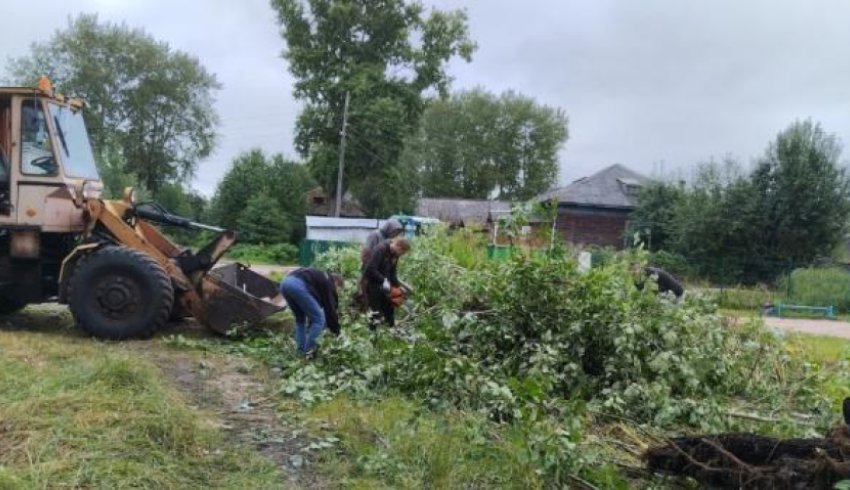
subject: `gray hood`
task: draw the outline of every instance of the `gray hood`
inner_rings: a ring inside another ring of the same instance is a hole
[[[395,233],[403,230],[402,224],[396,219],[388,219],[380,228],[380,233],[384,238],[388,238]]]

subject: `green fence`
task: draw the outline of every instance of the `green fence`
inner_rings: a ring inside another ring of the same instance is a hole
[[[506,260],[513,257],[523,249],[520,247],[508,245],[501,245],[487,244],[487,258],[493,260]],[[530,254],[537,256],[549,253],[549,248],[533,248]]]

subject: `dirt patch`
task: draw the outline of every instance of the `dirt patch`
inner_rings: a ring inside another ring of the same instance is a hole
[[[653,471],[694,478],[702,484],[720,488],[767,489],[832,489],[835,483],[850,476],[850,440],[846,426],[841,426],[825,439],[778,439],[749,434],[725,434],[706,436],[673,438],[665,445],[649,449],[645,455],[648,468]]]
[[[829,336],[850,339],[850,323],[842,321],[834,320],[803,319],[791,318],[763,317],[766,326],[784,331]]]
[[[224,432],[227,440],[252,448],[276,464],[283,475],[282,486],[286,488],[326,488],[331,486],[312,470],[306,448],[311,442],[296,422],[284,419],[272,404],[273,394],[270,385],[270,375],[263,366],[252,365],[250,361],[231,355],[178,350],[164,345],[162,340],[127,342],[126,348],[146,358],[159,367],[184,395],[189,404],[212,415],[210,422]],[[177,332],[195,337],[205,335],[202,328],[189,322],[176,328]]]

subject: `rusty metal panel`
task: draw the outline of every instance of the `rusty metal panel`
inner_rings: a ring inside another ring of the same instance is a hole
[[[10,230],[10,256],[14,258],[20,258],[35,259],[40,256],[40,232],[37,230]]]
[[[85,223],[83,215],[83,209],[76,207],[71,191],[67,186],[63,186],[56,189],[45,197],[43,221],[42,226],[43,231],[48,232],[82,232],[85,228]]]
[[[18,185],[18,199],[16,212],[18,224],[23,224],[40,226],[44,220],[44,208],[47,195],[56,190],[56,187],[41,185]]]

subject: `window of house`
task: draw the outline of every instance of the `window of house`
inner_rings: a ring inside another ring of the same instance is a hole
[[[626,195],[631,196],[636,196],[639,194],[642,184],[638,180],[630,178],[618,178],[621,188]]]

